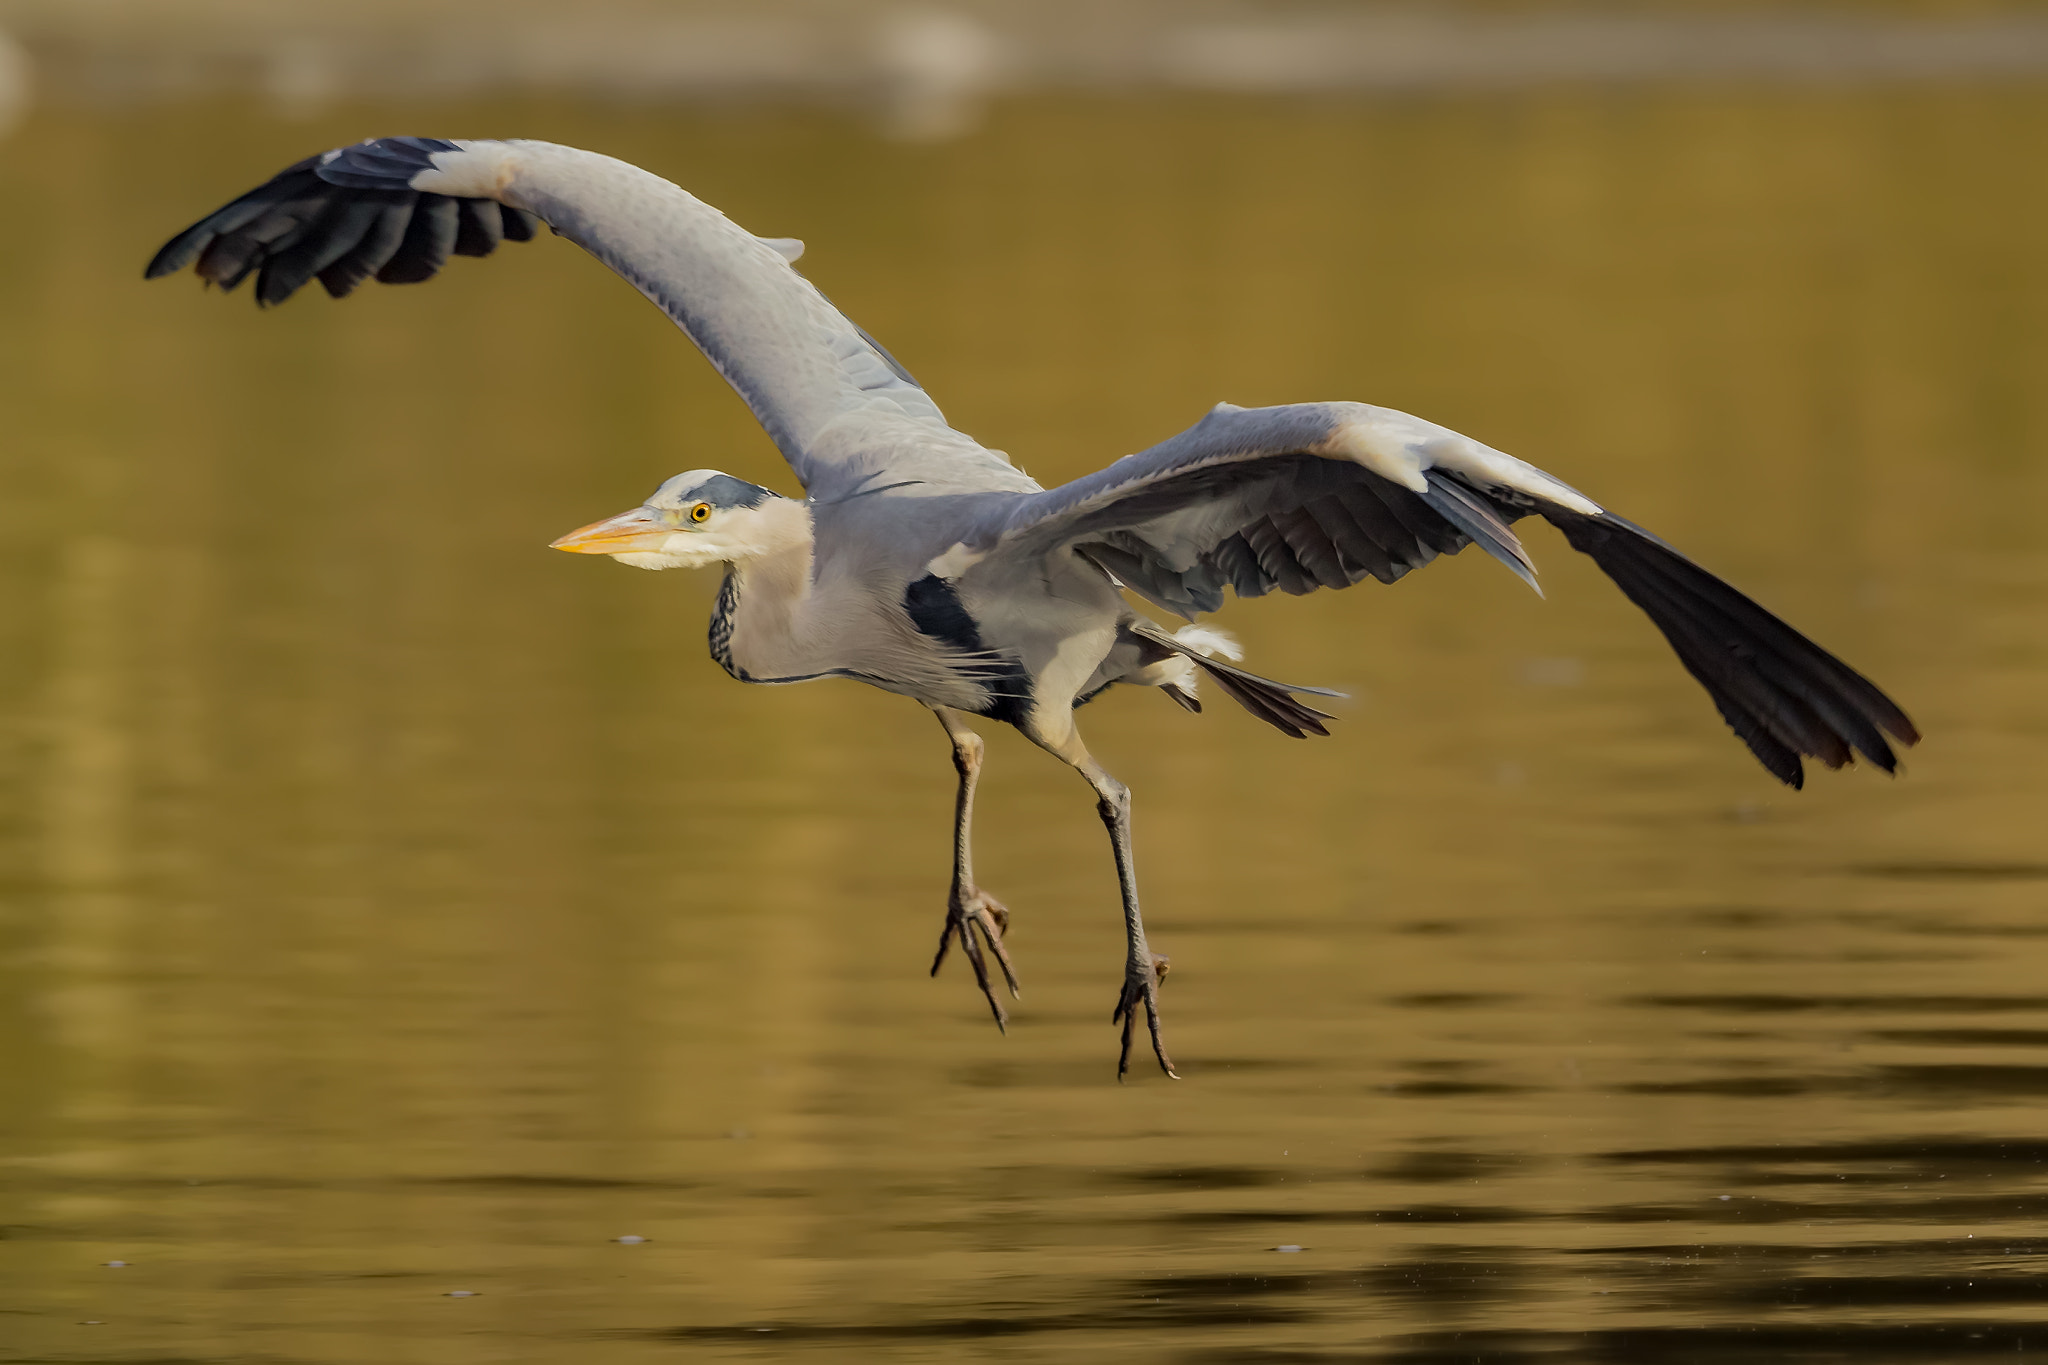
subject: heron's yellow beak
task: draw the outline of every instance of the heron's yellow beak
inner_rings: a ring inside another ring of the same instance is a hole
[[[676,530],[661,513],[645,506],[581,527],[551,542],[549,547],[575,553],[615,555],[625,553],[650,553],[660,551],[668,539]]]

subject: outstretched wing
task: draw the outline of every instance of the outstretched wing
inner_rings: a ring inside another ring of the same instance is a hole
[[[152,279],[195,263],[199,276],[230,290],[254,273],[259,304],[278,304],[315,277],[337,298],[372,276],[385,283],[416,282],[437,274],[451,254],[486,255],[503,239],[528,240],[538,220],[585,248],[661,307],[740,393],[814,498],[841,497],[891,484],[940,493],[983,490],[1038,491],[1038,485],[1002,457],[954,430],[909,373],[790,266],[800,244],[754,237],[682,189],[632,165],[589,152],[540,142],[384,138],[309,157],[192,226],[161,249],[145,273]]]
[[[1389,583],[1437,556],[1476,543],[1535,586],[1534,570],[1510,523],[1532,512],[1560,527],[1573,547],[1589,555],[1654,622],[1739,736],[1771,773],[1796,788],[1803,782],[1802,755],[1839,768],[1858,752],[1889,772],[1897,765],[1884,733],[1910,745],[1919,735],[1902,711],[1875,686],[1765,610],[1661,541],[1534,467],[1440,426],[1392,410],[1333,402],[1250,410],[1223,405],[1182,434],[1085,478],[1018,501],[967,548],[976,558],[1077,550],[1148,599],[1186,616],[1220,607],[1226,586],[1243,596],[1344,587],[1370,577]]]
[[[1013,503],[970,549],[1028,555],[1064,545],[1078,546],[1146,598],[1185,616],[1221,607],[1226,586],[1245,596],[1349,586],[1371,576],[1388,584],[1438,556],[1476,542],[1534,586],[1534,568],[1509,524],[1521,510],[1475,491],[1489,488],[1534,495],[1593,514],[1599,507],[1537,469],[1421,419],[1361,404],[1332,403],[1249,409],[1220,405],[1192,429],[1084,478]]]

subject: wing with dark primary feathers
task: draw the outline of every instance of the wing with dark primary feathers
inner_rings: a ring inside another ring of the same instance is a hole
[[[1589,555],[1654,622],[1736,732],[1768,770],[1794,788],[1803,784],[1802,755],[1839,769],[1858,753],[1889,773],[1897,764],[1886,734],[1909,746],[1920,736],[1903,712],[1874,685],[1751,600],[1651,535],[1535,468],[1442,427],[1388,409],[1332,402],[1252,410],[1220,407],[1189,431],[1080,480],[1019,501],[967,548],[983,555],[1037,555],[1071,547],[1159,606],[1187,616],[1221,607],[1226,587],[1243,597],[1347,587],[1369,577],[1388,584],[1436,557],[1476,543],[1534,586],[1534,570],[1510,523],[1534,512],[1558,527],[1573,547]]]
[[[1726,721],[1769,771],[1794,788],[1803,786],[1802,755],[1817,758],[1832,770],[1846,765],[1856,751],[1889,773],[1897,766],[1885,733],[1907,746],[1919,742],[1919,732],[1898,706],[1874,684],[1752,600],[1640,527],[1607,512],[1591,517],[1566,508],[1539,505],[1532,509],[1562,531],[1573,548],[1588,555],[1661,630],[1688,671],[1705,687]]]
[[[407,189],[406,180],[426,164],[423,158],[403,166],[393,156],[379,159],[404,174],[366,179],[329,166],[333,153],[304,159],[185,230],[160,249],[147,268],[145,278],[159,278],[195,263],[199,277],[230,292],[255,272],[255,297],[260,305],[278,305],[315,277],[332,298],[345,297],[369,277],[390,284],[424,281],[438,272],[451,255],[488,256],[502,240],[525,242],[536,236],[536,216],[488,198],[459,198]],[[426,150],[453,150],[453,144],[409,138]]]
[[[790,266],[802,244],[754,236],[674,184],[611,157],[541,142],[384,138],[333,150],[296,164],[187,229],[158,252],[145,273],[152,279],[192,265],[203,279],[231,290],[254,273],[259,304],[278,304],[314,278],[337,298],[371,277],[386,283],[417,282],[435,275],[452,255],[488,255],[502,239],[528,240],[541,222],[586,249],[664,310],[746,401],[813,497],[832,500],[888,485],[912,497],[986,491],[1037,492],[1040,487],[1003,457],[956,431],[909,373]]]

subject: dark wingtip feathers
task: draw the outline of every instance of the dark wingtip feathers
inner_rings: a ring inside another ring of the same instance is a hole
[[[1486,552],[1512,571],[1541,597],[1543,593],[1537,579],[1535,566],[1514,531],[1492,503],[1446,471],[1431,469],[1425,474],[1429,489],[1421,495],[1423,501]]]
[[[503,236],[505,240],[524,243],[536,237],[541,220],[535,215],[506,205],[500,205],[503,222]]]
[[[316,277],[330,297],[344,297],[368,277],[387,283],[412,283],[433,277],[453,254],[486,256],[503,240],[530,241],[540,221],[531,214],[484,199],[457,200],[412,190],[411,179],[432,166],[433,154],[456,149],[454,142],[407,137],[377,139],[302,160],[196,223],[166,243],[149,261],[143,278],[154,280],[192,266],[203,281],[230,292],[254,272],[258,306],[281,304]]]
[[[492,201],[477,199],[456,200],[458,208],[458,232],[452,249],[453,254],[477,257],[488,256],[496,249],[504,235],[501,207]]]
[[[394,284],[423,282],[439,272],[452,252],[460,233],[460,201],[434,194],[419,194],[410,221],[398,250],[376,274],[379,283]]]
[[[195,259],[216,234],[204,222],[178,235],[158,250],[145,268],[144,279],[151,280],[175,273]]]
[[[1803,757],[1816,759],[1833,770],[1851,763],[1858,754],[1887,773],[1895,773],[1898,760],[1885,734],[1907,747],[1920,741],[1920,732],[1898,706],[1875,685],[1747,597],[1646,532],[1611,514],[1588,515],[1545,504],[1539,512],[1563,532],[1573,548],[1588,555],[1661,630],[1688,671],[1706,688],[1726,722],[1769,772],[1796,790],[1804,785]]]
[[[409,137],[388,137],[369,140],[339,149],[315,159],[319,178],[331,184],[351,188],[395,190],[411,188],[412,179],[421,172],[432,168],[434,153],[458,150],[455,143],[440,139]]]

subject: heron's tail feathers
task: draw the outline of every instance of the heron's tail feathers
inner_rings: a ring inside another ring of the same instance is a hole
[[[1917,729],[1894,702],[1866,679],[1750,599],[1642,529],[1612,514],[1586,515],[1545,504],[1538,512],[1564,533],[1572,547],[1590,556],[1659,627],[1685,666],[1708,691],[1724,718],[1768,770],[1795,789],[1803,784],[1802,756],[1817,758],[1829,768],[1840,768],[1857,753],[1889,773],[1897,761],[1881,730],[1907,746],[1919,740]]]
[[[1174,633],[1173,640],[1195,654],[1206,656],[1220,656],[1234,662],[1242,661],[1244,654],[1243,648],[1234,635],[1217,627],[1197,624],[1184,627]]]
[[[1189,626],[1172,635],[1150,627],[1140,627],[1135,632],[1162,652],[1174,655],[1192,665],[1187,675],[1159,685],[1171,700],[1193,712],[1201,709],[1194,687],[1198,674],[1207,674],[1222,691],[1253,715],[1296,739],[1312,734],[1326,737],[1329,732],[1321,722],[1335,718],[1297,699],[1296,694],[1336,697],[1344,694],[1328,689],[1283,683],[1257,675],[1213,657],[1219,654],[1236,661],[1243,653],[1234,637],[1214,627]]]
[[[1156,685],[1176,704],[1193,713],[1200,714],[1202,707],[1198,693],[1199,672],[1197,665],[1197,656],[1221,656],[1234,662],[1243,659],[1243,650],[1236,638],[1228,632],[1212,626],[1190,625],[1173,633],[1173,642],[1182,648],[1179,653],[1163,648],[1156,652],[1164,656],[1156,666],[1171,669],[1170,677]]]
[[[1304,738],[1309,734],[1327,736],[1329,732],[1322,722],[1335,718],[1299,700],[1295,693],[1332,697],[1344,695],[1333,690],[1285,683],[1265,678],[1205,656],[1190,656],[1199,670],[1211,677],[1219,688],[1253,715],[1294,738]]]

